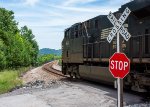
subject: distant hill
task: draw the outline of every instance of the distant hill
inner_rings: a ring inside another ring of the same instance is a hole
[[[40,55],[49,54],[61,55],[62,54],[62,50],[60,49],[58,50],[46,48],[42,48],[44,49],[40,49],[39,52]]]

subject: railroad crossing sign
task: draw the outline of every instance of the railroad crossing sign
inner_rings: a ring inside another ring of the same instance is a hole
[[[116,19],[114,15],[110,12],[108,16],[107,16],[110,21],[114,26],[109,35],[107,38],[107,42],[108,40],[109,44],[117,33],[117,53],[116,53],[110,58],[109,63],[109,69],[112,74],[116,79],[117,77],[118,83],[118,99],[117,103],[118,107],[123,107],[123,80],[120,79],[122,79],[129,73],[130,67],[130,61],[126,56],[124,53],[119,53],[120,51],[119,40],[120,42],[119,37],[119,32],[127,42],[129,40],[131,36],[129,32],[123,27],[125,26],[122,26],[124,22],[127,18],[128,16],[131,12],[129,8],[127,7],[119,19],[119,20]]]
[[[118,78],[118,77],[123,79],[129,72],[130,68],[130,61],[124,53],[114,53],[110,59],[109,60],[110,64],[109,62],[109,69],[112,75],[116,78]]]
[[[107,41],[110,43],[118,31],[121,35],[122,35],[125,40],[128,41],[131,36],[129,32],[123,27],[125,26],[122,26],[124,22],[127,18],[128,16],[131,12],[129,8],[127,7],[119,19],[118,21],[115,16],[110,12],[108,16],[107,16],[110,21],[114,26],[109,35],[107,38]]]

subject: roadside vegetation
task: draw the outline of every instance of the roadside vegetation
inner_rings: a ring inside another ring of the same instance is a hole
[[[20,78],[19,78],[21,74],[29,69],[29,66],[38,66],[51,61],[60,59],[62,57],[60,56],[50,54],[46,55],[39,55],[39,48],[37,43],[35,39],[31,29],[30,29],[26,26],[24,26],[19,29],[18,27],[18,23],[15,19],[14,16],[14,12],[6,9],[4,8],[0,8],[0,94],[6,92],[10,91],[12,89],[17,86],[22,85],[22,82]]]
[[[7,92],[8,92],[17,86],[21,86],[22,84],[22,80],[20,78],[21,74],[25,72],[30,68],[28,67],[23,67],[25,68],[21,68],[17,70],[13,69],[15,70],[4,70],[0,72],[0,94]]]
[[[60,60],[61,58],[62,57],[57,55],[51,54],[47,54],[45,55],[39,55],[38,58],[38,64],[41,65],[45,63],[50,62],[54,60]]]
[[[28,66],[32,65],[32,66],[36,65],[37,61],[38,51],[39,53],[38,45],[34,38],[34,36],[31,29],[30,30],[27,26],[21,27],[21,29],[18,28],[18,22],[14,19],[14,15],[13,11],[6,10],[5,8],[0,8],[0,70],[2,70],[6,68],[18,68],[26,66]]]
[[[24,26],[19,29],[18,26],[18,22],[15,20],[13,11],[6,10],[5,8],[0,8],[0,94],[6,92],[10,91],[13,88],[22,84],[22,82],[19,78],[20,74],[27,70],[28,67],[31,66],[36,66],[38,62],[37,60],[39,49],[38,50],[38,45],[35,39],[31,29],[30,29],[26,26]]]

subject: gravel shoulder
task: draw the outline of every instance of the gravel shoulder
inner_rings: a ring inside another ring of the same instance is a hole
[[[41,67],[38,67],[34,69],[29,71],[22,77],[24,85],[25,84],[26,84],[30,82],[34,82],[38,80],[43,81],[47,84],[50,82],[55,80],[56,81],[60,80],[61,79],[63,79],[59,77],[59,78],[57,76],[53,75],[49,72],[42,69],[42,65]]]

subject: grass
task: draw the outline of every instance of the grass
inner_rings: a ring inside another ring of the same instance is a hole
[[[0,94],[7,92],[9,92],[9,91],[17,86],[22,85],[22,80],[20,79],[20,75],[28,70],[28,68],[21,68],[17,70],[4,70],[0,72]]]

